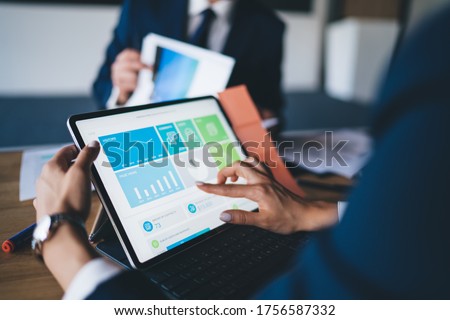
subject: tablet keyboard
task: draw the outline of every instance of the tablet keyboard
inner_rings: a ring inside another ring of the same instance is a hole
[[[237,227],[228,231],[223,235],[213,238],[170,259],[145,272],[149,279],[156,284],[170,296],[177,299],[224,299],[231,298],[235,299],[247,297],[277,273],[285,269],[296,253],[306,242],[308,238],[306,234],[302,233],[289,236],[278,235],[260,229],[247,227]]]

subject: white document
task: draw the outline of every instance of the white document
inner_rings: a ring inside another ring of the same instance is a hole
[[[127,106],[147,104],[153,102],[166,101],[210,95],[215,95],[225,89],[231,75],[235,63],[234,59],[219,53],[165,37],[154,34],[150,34],[144,38],[141,53],[141,60],[145,64],[153,67],[153,72],[149,70],[143,70],[139,73],[137,88],[127,102]]]
[[[36,191],[35,187],[37,179],[38,179],[45,164],[63,147],[68,144],[61,145],[57,145],[50,147],[39,147],[23,151],[20,172],[19,199],[20,201],[24,201],[34,199],[36,196]],[[91,190],[94,191],[95,189],[91,183]]]
[[[36,181],[40,174],[44,165],[51,159],[62,146],[63,145],[48,148],[41,148],[26,150],[23,152],[22,157],[20,173],[20,183],[19,200],[22,201],[33,199],[36,197],[36,193],[35,188]]]
[[[290,163],[310,171],[318,174],[331,173],[351,178],[361,170],[365,166],[371,155],[372,145],[372,140],[368,134],[363,130],[339,129],[341,130],[329,130],[294,132],[283,134],[282,140],[286,142],[279,148],[280,156]],[[334,147],[340,157],[337,161],[332,151]],[[339,143],[342,143],[342,148],[338,148]],[[332,132],[332,139],[330,133],[330,132]]]

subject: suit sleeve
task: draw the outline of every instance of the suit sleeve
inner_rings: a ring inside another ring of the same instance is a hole
[[[230,78],[228,87],[244,84],[248,87],[250,94],[260,110],[266,109],[271,111],[277,116],[281,117],[281,110],[283,103],[281,85],[281,70],[283,54],[283,45],[285,25],[274,13],[272,10],[267,8],[257,1],[247,0],[237,1],[233,23],[224,51],[224,54],[234,57],[237,61]]]
[[[254,57],[258,62],[257,66],[251,70],[251,75],[247,80],[247,86],[253,98],[260,109],[265,109],[269,110],[280,118],[283,105],[281,82],[282,75],[281,70],[283,55],[283,41],[285,25],[280,21],[276,21],[268,27],[265,27],[265,32],[261,34],[259,50],[258,55]]]
[[[125,0],[123,4],[118,24],[114,30],[113,35],[113,39],[107,48],[106,52],[106,56],[95,81],[93,85],[93,93],[99,107],[101,108],[105,108],[112,91],[111,67],[119,53],[125,49],[133,46],[132,13],[132,0]]]
[[[450,276],[450,257],[448,253],[450,216],[449,211],[450,187],[450,145],[448,141],[448,125],[450,121],[450,96],[447,91],[450,80],[450,44],[447,40],[450,27],[450,7],[421,28],[412,39],[407,41],[393,65],[387,81],[380,97],[375,126],[376,145],[374,155],[365,171],[358,187],[351,197],[344,219],[336,229],[319,234],[299,259],[304,265],[298,264],[291,273],[276,281],[259,295],[260,298],[359,299],[450,299]]]
[[[405,117],[387,132],[378,146],[374,157],[365,172],[359,188],[352,196],[343,221],[335,230],[318,235],[303,254],[298,257],[299,263],[290,273],[279,279],[257,296],[263,299],[450,299],[450,281],[448,275],[450,260],[448,253],[450,216],[448,212],[450,194],[448,186],[450,179],[450,146],[445,142],[450,120],[450,111],[441,105],[424,104]]]

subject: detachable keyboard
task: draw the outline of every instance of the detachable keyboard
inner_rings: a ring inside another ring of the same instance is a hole
[[[245,226],[236,226],[164,261],[149,269],[144,271],[150,280],[161,288],[169,297],[177,299],[242,299],[250,296],[279,273],[287,269],[298,251],[304,246],[308,238],[307,234],[302,233],[286,236],[276,234],[257,228]],[[105,242],[98,245],[98,250],[129,267],[128,262],[116,239],[117,243]],[[119,257],[117,245],[123,256]],[[113,251],[111,246],[115,246]]]

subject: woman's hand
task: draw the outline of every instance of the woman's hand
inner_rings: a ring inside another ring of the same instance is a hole
[[[220,219],[226,222],[236,224],[252,225],[281,234],[288,234],[300,231],[313,231],[332,226],[338,222],[337,205],[324,202],[308,202],[295,195],[271,178],[260,163],[256,163],[254,159],[237,162],[230,167],[222,169],[218,175],[218,184],[206,184],[202,182],[197,183],[198,187],[205,192],[235,198],[245,198],[257,202],[259,207],[259,212],[251,212],[240,210],[228,210],[222,213]],[[240,177],[246,179],[247,185],[225,184],[229,178],[233,183]]]

